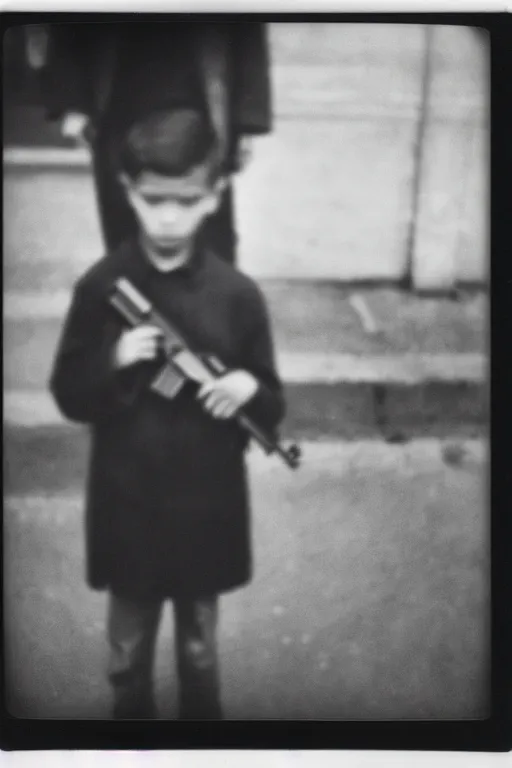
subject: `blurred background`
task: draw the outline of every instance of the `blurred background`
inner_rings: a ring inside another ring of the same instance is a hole
[[[240,267],[257,278],[269,305],[289,410],[282,435],[302,442],[305,462],[297,473],[288,472],[278,461],[250,450],[256,578],[249,588],[224,598],[221,634],[224,693],[228,717],[247,719],[450,719],[486,717],[489,701],[489,520],[486,485],[489,82],[489,46],[485,30],[452,26],[269,22],[275,121],[273,134],[255,141],[253,159],[235,182]],[[108,711],[109,693],[105,678],[104,595],[88,591],[83,580],[82,504],[88,437],[84,430],[62,421],[47,392],[48,375],[73,283],[102,253],[88,154],[62,139],[57,126],[43,121],[38,77],[45,57],[45,26],[29,24],[10,29],[4,37],[3,86],[4,188],[4,409],[6,646],[10,711],[19,717],[102,718]],[[163,717],[173,717],[175,684],[170,611],[165,619],[157,659],[158,694]]]
[[[344,280],[410,280],[415,289],[446,289],[458,283],[485,284],[487,271],[487,249],[489,52],[486,31],[466,27],[415,25],[307,23],[274,23],[269,25],[276,131],[260,142],[250,175],[240,175],[239,225],[244,235],[243,266],[255,274]],[[38,68],[44,64],[45,42],[44,27],[30,26],[10,30],[5,39],[4,66],[4,145],[64,146],[57,125],[45,123],[39,103]]]

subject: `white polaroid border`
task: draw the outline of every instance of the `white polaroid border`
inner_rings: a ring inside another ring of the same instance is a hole
[[[71,751],[16,753],[3,754],[0,759],[4,768],[90,768],[92,763],[99,768],[260,768],[264,764],[266,768],[409,768],[430,768],[434,765],[438,768],[509,768],[512,764],[512,753],[479,753],[449,752],[431,753],[416,751],[403,752],[395,751],[276,751],[239,751],[209,750],[205,751],[109,752]]]
[[[121,12],[254,12],[270,13],[275,12],[404,12],[503,12],[512,9],[512,0],[318,0],[314,1],[310,0],[52,0],[0,0],[0,11],[18,11]]]

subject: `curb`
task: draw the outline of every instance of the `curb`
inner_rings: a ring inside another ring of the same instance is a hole
[[[18,168],[56,169],[80,169],[89,170],[91,163],[90,151],[86,148],[38,148],[11,147],[3,149],[3,164],[5,170],[14,170]]]
[[[355,381],[337,380],[324,381],[314,380],[310,377],[304,381],[285,379],[285,397],[287,405],[287,416],[282,429],[283,437],[298,440],[318,440],[333,439],[352,440],[378,438],[394,442],[420,437],[449,437],[454,436],[477,437],[486,433],[488,422],[488,395],[486,382],[481,379],[471,381],[458,379],[402,381],[392,380]],[[4,425],[11,429],[49,430],[57,435],[77,430],[77,425],[66,421],[59,412],[49,393],[41,390],[6,390],[4,394]]]
[[[361,356],[349,354],[329,353],[299,353],[278,351],[276,355],[278,368],[284,381],[289,384],[359,384],[420,386],[433,382],[452,384],[462,383],[479,384],[484,382],[486,374],[486,357],[479,353],[449,354],[429,354],[369,355]]]

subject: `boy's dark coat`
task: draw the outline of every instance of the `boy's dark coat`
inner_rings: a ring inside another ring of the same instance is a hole
[[[106,301],[107,292],[116,277],[126,276],[178,326],[197,351],[217,354],[230,367],[239,367],[253,372],[262,385],[248,410],[266,426],[273,429],[283,415],[282,388],[274,367],[272,344],[265,305],[258,288],[251,280],[200,247],[189,266],[165,275],[154,270],[133,241],[102,260],[78,282],[51,377],[51,390],[66,417],[92,424],[92,444],[86,513],[88,583],[98,589],[109,587],[125,595],[195,596],[220,592],[244,584],[251,576],[249,510],[243,454],[246,438],[232,420],[221,422],[205,413],[188,387],[171,402],[148,391],[147,384],[155,369],[155,363],[141,364],[120,373],[111,368],[112,349],[123,327]]]

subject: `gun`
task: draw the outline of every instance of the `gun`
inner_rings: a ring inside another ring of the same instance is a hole
[[[215,356],[204,356],[196,354],[174,326],[162,315],[149,302],[127,278],[120,278],[115,281],[109,296],[109,303],[131,328],[144,323],[159,328],[163,335],[162,348],[165,358],[165,363],[151,384],[152,390],[167,398],[174,397],[187,380],[200,385],[209,382],[227,372],[226,366]],[[263,429],[244,413],[241,409],[235,417],[239,424],[263,449],[268,454],[276,453],[291,469],[298,468],[301,454],[299,446],[292,444],[286,447]]]

